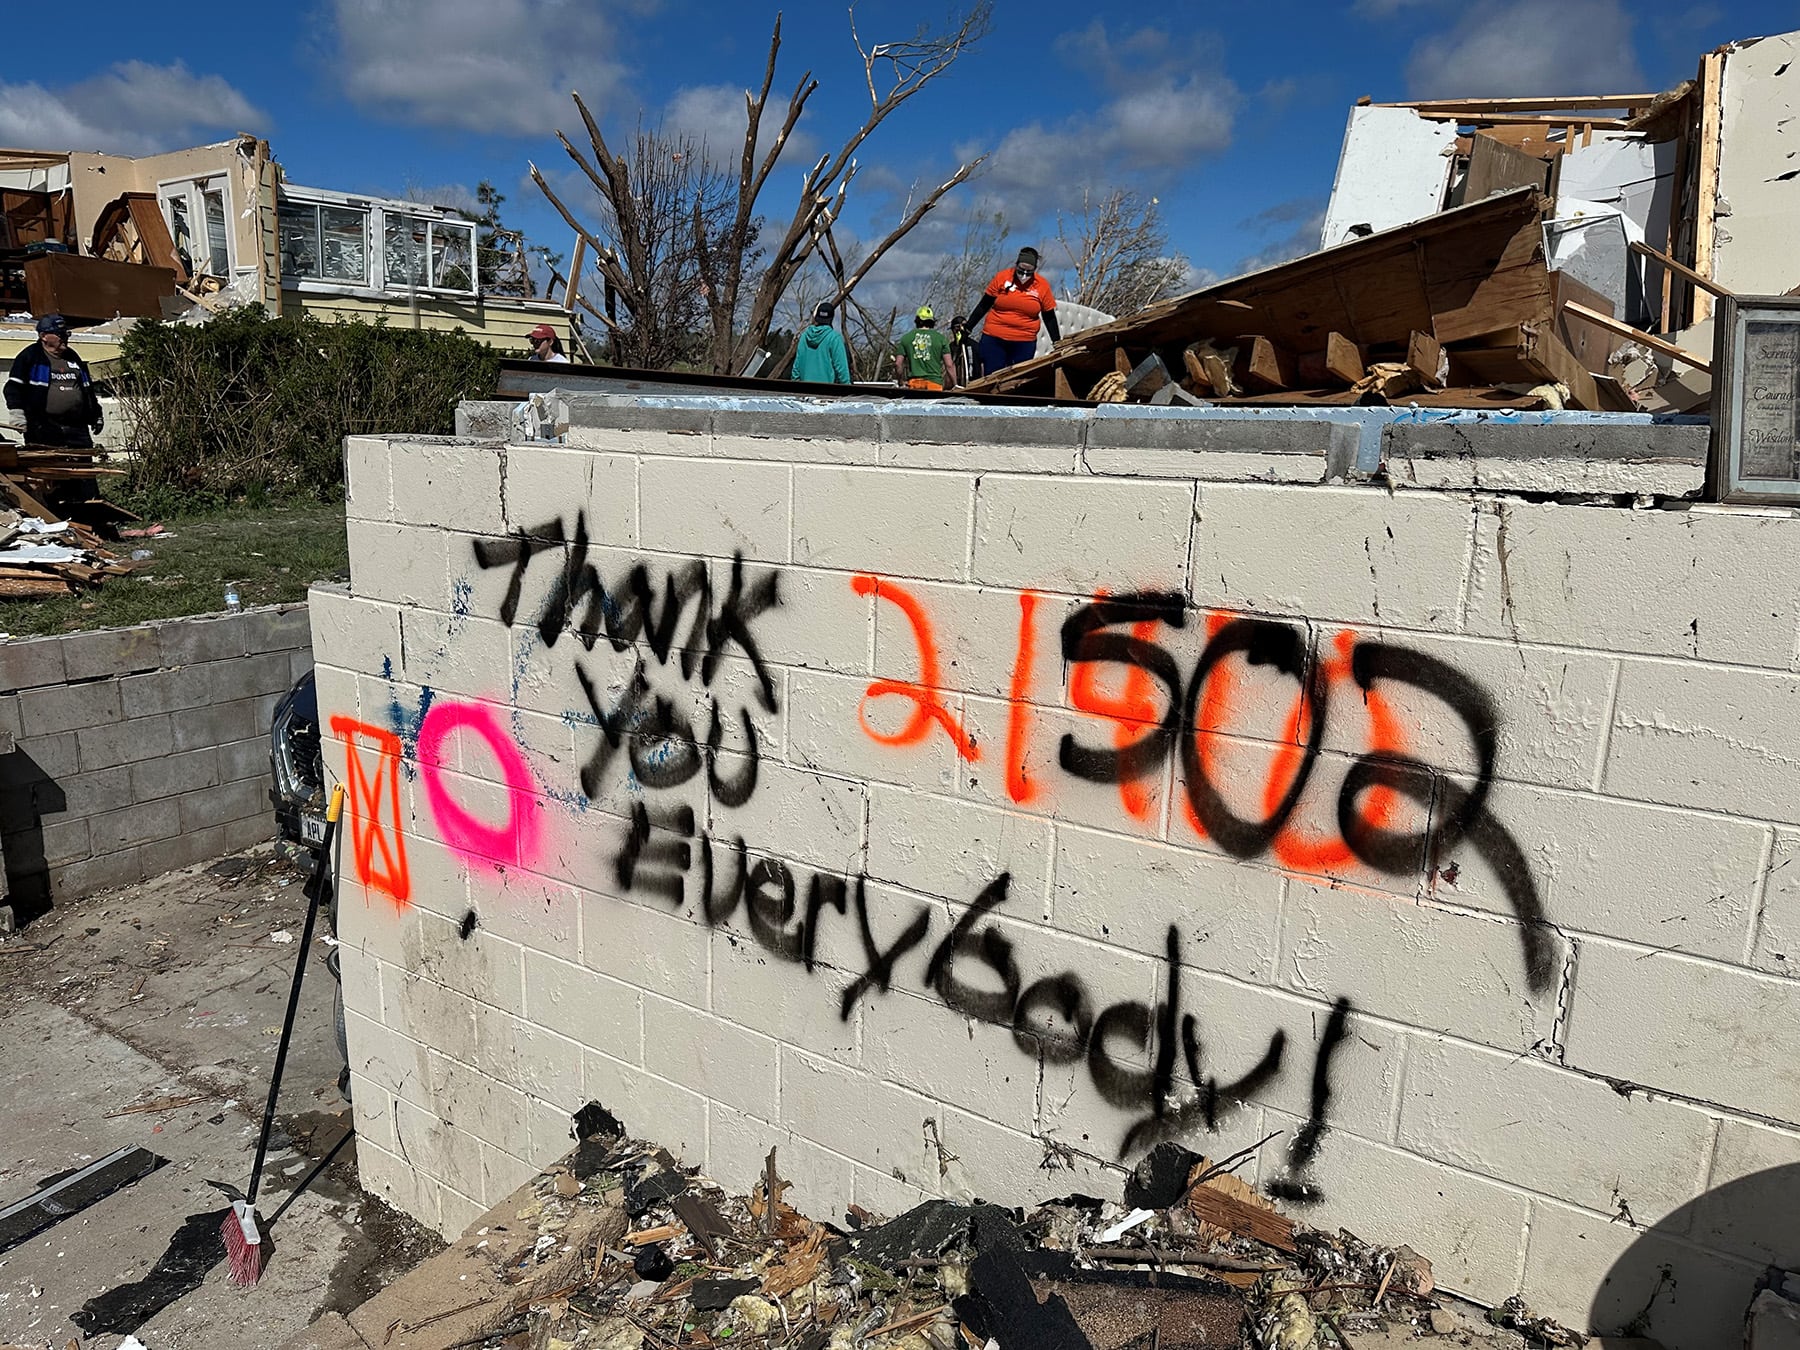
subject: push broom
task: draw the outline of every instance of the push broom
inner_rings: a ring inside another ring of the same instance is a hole
[[[258,1229],[255,1205],[275,1115],[279,1092],[319,908],[329,882],[330,859],[345,795],[344,786],[337,785],[330,800],[324,834],[304,888],[308,906],[292,982],[285,1021],[281,1033],[250,1182],[243,1200],[234,1200],[220,1227],[229,1261],[228,1278],[234,1285],[252,1286],[261,1278],[264,1256],[262,1236]]]

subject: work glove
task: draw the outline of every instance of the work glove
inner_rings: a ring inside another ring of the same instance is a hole
[[[969,332],[965,329],[957,329],[953,331],[953,341],[958,345],[964,345],[970,341]]]

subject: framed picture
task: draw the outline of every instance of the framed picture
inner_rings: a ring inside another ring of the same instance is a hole
[[[1713,429],[1708,496],[1722,502],[1800,505],[1800,297],[1719,297],[1714,312]]]

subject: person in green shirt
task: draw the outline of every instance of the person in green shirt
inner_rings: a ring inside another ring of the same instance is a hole
[[[795,381],[846,384],[852,383],[846,348],[842,337],[831,325],[834,309],[830,303],[821,303],[816,307],[813,323],[803,331],[797,344],[791,374]]]
[[[907,387],[917,389],[941,390],[957,383],[956,361],[951,340],[936,328],[935,313],[928,304],[916,311],[916,327],[897,342],[893,351],[896,381]]]

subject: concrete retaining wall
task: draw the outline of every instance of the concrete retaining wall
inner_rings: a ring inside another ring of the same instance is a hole
[[[0,758],[0,819],[10,903],[21,921],[63,899],[138,880],[268,839],[274,830],[269,791],[268,725],[274,703],[311,664],[309,622],[303,605],[0,643],[0,733],[11,733],[15,749]]]
[[[1252,1178],[1306,1221],[1424,1250],[1445,1286],[1612,1330],[1651,1307],[1650,1330],[1678,1349],[1731,1341],[1763,1262],[1800,1260],[1787,1216],[1800,1190],[1799,909],[1787,862],[1800,847],[1800,516],[1690,505],[1705,433],[1630,423],[1389,425],[1374,465],[1342,423],[960,410],[864,412],[665,400],[642,406],[577,403],[566,446],[366,439],[349,442],[351,589],[315,588],[312,612],[329,765],[352,796],[340,924],[364,1180],[449,1233],[568,1146],[568,1112],[591,1097],[734,1186],[747,1186],[773,1143],[806,1206],[894,1211],[941,1192],[1019,1203],[1078,1190],[1116,1194],[1121,1167],[1166,1136],[1216,1156],[1258,1144]]]

